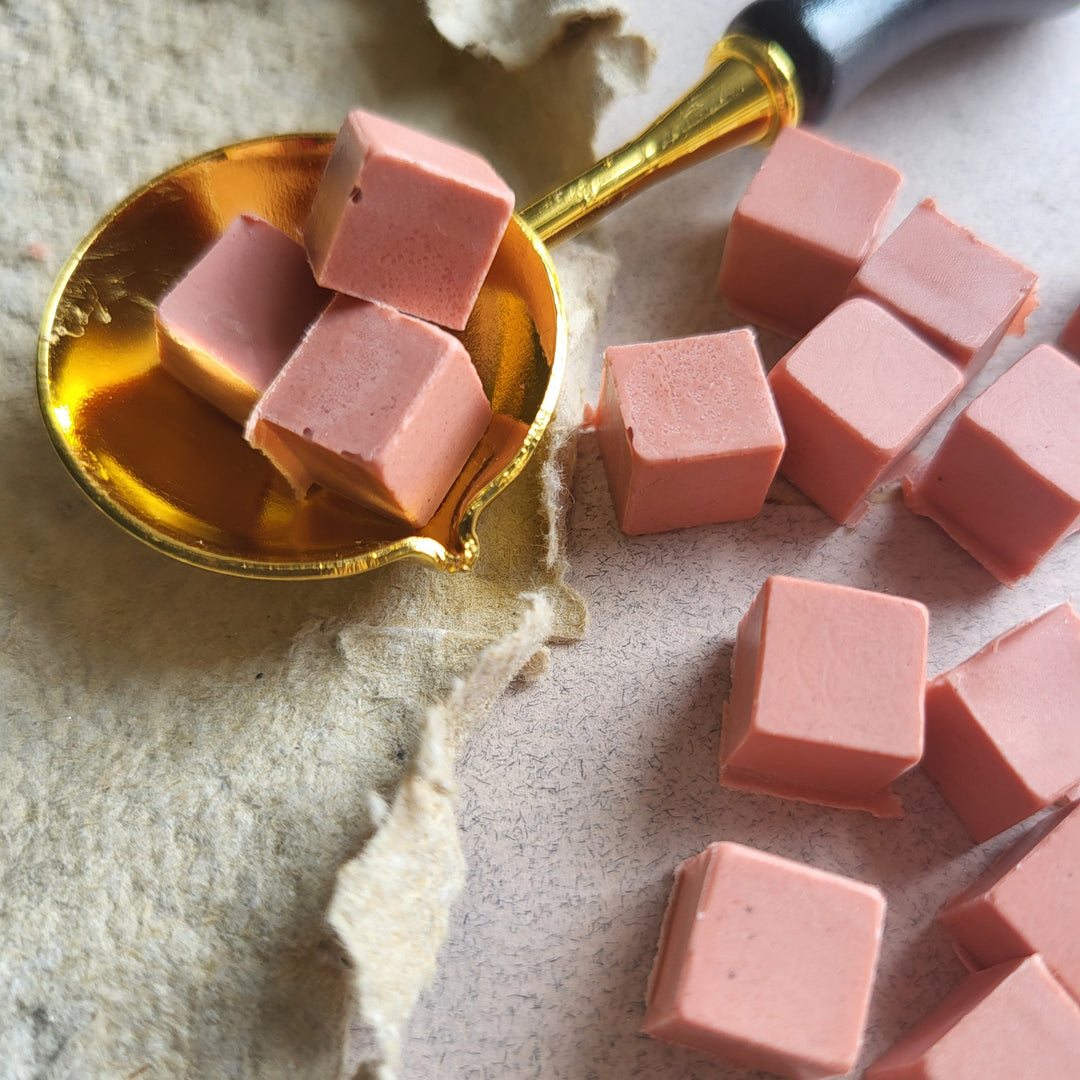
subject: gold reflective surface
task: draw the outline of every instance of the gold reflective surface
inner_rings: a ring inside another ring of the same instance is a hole
[[[520,212],[543,242],[568,236],[587,226],[593,219],[644,186],[707,157],[751,143],[770,144],[783,126],[797,124],[801,117],[801,93],[793,63],[784,50],[775,43],[731,33],[711,50],[704,78],[639,135],[573,179]]]
[[[356,573],[404,557],[418,557],[447,570],[467,569],[477,557],[476,520],[483,507],[523,469],[549,422],[565,367],[565,327],[558,285],[544,247],[521,219],[512,220],[463,337],[497,415],[433,519],[419,532],[377,516],[323,489],[299,502],[265,457],[246,444],[239,426],[178,383],[159,366],[153,312],[164,293],[241,212],[257,214],[292,236],[298,236],[333,142],[333,135],[271,137],[230,147],[183,164],[137,191],[92,231],[61,272],[43,318],[38,349],[38,389],[42,412],[55,447],[77,482],[99,507],[136,536],[177,558],[212,570],[252,577],[326,577]]]

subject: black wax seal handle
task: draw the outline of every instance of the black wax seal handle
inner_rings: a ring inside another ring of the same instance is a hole
[[[1021,22],[1061,12],[1076,5],[1076,0],[756,0],[737,16],[727,31],[776,42],[792,60],[801,85],[804,120],[813,123],[845,103],[890,67],[925,45],[963,29]]]

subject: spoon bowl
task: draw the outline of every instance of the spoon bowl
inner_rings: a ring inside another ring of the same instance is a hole
[[[410,556],[450,571],[470,568],[477,556],[476,521],[481,510],[518,475],[535,450],[552,415],[565,368],[566,344],[562,297],[544,245],[519,216],[511,222],[462,338],[475,364],[496,415],[433,519],[421,530],[390,521],[322,489],[299,501],[266,458],[246,444],[240,427],[177,382],[159,366],[153,309],[170,287],[241,212],[256,214],[293,237],[299,235],[334,141],[332,134],[275,136],[234,145],[181,164],[138,190],[104,219],[83,242],[62,270],[44,313],[38,347],[38,392],[46,427],[63,462],[92,501],[132,534],[182,561],[229,574],[265,578],[318,578],[353,574]]]

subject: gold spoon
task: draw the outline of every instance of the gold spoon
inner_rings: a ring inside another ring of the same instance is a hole
[[[322,490],[298,502],[264,457],[245,444],[239,427],[171,379],[158,365],[153,307],[171,285],[240,212],[255,213],[293,235],[299,234],[333,142],[332,135],[281,135],[227,147],[182,164],[138,190],[100,222],[69,259],[55,284],[42,320],[38,350],[38,391],[43,417],[59,456],[88,496],[122,527],[168,555],[216,571],[259,578],[322,578],[362,572],[401,558],[416,557],[449,571],[469,569],[479,555],[476,522],[483,508],[518,476],[539,444],[554,411],[566,364],[566,327],[562,296],[545,244],[567,237],[618,200],[677,168],[734,146],[770,142],[783,125],[818,118],[905,54],[936,36],[975,22],[1004,21],[1070,6],[1074,0],[979,0],[759,0],[742,13],[712,52],[704,79],[642,134],[577,178],[514,215],[463,336],[497,416],[432,520],[416,533]]]
[[[566,324],[561,292],[544,244],[567,236],[599,210],[697,151],[767,139],[798,115],[790,75],[766,49],[729,42],[727,55],[715,57],[711,74],[648,132],[576,180],[515,215],[462,336],[494,406],[495,419],[431,522],[418,532],[380,517],[325,490],[298,502],[265,458],[245,444],[240,427],[177,383],[159,367],[153,321],[154,306],[172,284],[241,211],[257,214],[293,236],[301,229],[333,142],[333,135],[281,135],[230,146],[182,164],[145,185],[107,215],[74,252],[60,274],[44,313],[37,349],[40,407],[54,445],[76,481],[98,506],[136,537],[181,560],[220,572],[263,578],[318,578],[358,573],[404,557],[418,557],[446,570],[467,570],[479,555],[475,524],[482,509],[520,473],[540,442],[552,415],[566,368]]]

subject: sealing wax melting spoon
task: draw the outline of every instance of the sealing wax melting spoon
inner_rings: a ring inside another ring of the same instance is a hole
[[[1010,22],[1065,10],[1073,0],[759,0],[740,13],[710,56],[705,78],[643,134],[566,185],[515,214],[462,337],[494,405],[495,419],[431,522],[419,532],[381,518],[324,490],[298,502],[265,458],[245,444],[239,427],[174,381],[158,364],[152,312],[159,299],[240,212],[255,213],[294,236],[301,228],[333,143],[331,135],[276,136],[227,147],[182,164],[139,189],[105,218],[81,244],[60,273],[43,317],[38,350],[38,396],[48,430],[60,457],[88,496],[126,530],[171,556],[219,572],[259,578],[322,578],[358,573],[409,556],[447,570],[467,570],[478,558],[477,515],[523,470],[550,421],[565,370],[566,331],[561,292],[544,245],[570,235],[618,200],[674,169],[735,146],[770,142],[783,125],[823,118],[898,60],[932,40],[971,26]]]

